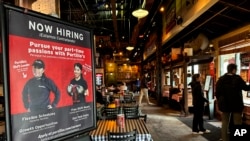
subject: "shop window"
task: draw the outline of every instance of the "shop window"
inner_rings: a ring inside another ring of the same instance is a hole
[[[193,66],[194,70],[194,74],[199,73],[200,73],[199,70],[199,65],[195,65]]]
[[[233,63],[237,64],[237,69],[238,67],[237,74],[241,76],[244,81],[246,81],[246,83],[249,83],[250,81],[250,73],[249,69],[250,63],[250,59],[246,58],[244,58],[250,56],[250,51],[249,53],[245,52],[247,53],[234,53],[230,54],[220,55],[220,67],[219,65],[220,71],[220,76],[224,75],[227,71],[227,65],[231,63]],[[250,104],[250,92],[242,91],[243,93],[243,100],[245,104]]]
[[[167,72],[165,75],[165,85],[171,86],[169,85],[171,85],[170,82],[170,72]]]
[[[222,55],[220,57],[220,68],[219,66],[220,70],[220,76],[223,75],[227,72],[227,65],[231,63],[235,63],[236,61],[236,54],[234,53],[230,54]]]

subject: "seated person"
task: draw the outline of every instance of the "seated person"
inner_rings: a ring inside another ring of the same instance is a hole
[[[126,93],[128,89],[125,82],[122,82],[122,85],[120,85],[120,90],[121,92],[125,92]]]
[[[178,88],[172,88],[171,91],[171,95],[172,93],[171,99],[176,100],[178,102],[180,102],[180,99],[179,99],[182,95],[182,90]]]
[[[176,101],[176,103],[177,101],[179,106],[181,111],[181,115],[184,114],[185,114],[184,107],[184,102],[182,96],[183,98],[183,84],[178,84],[178,87],[176,88],[172,88],[171,91],[171,99]]]
[[[169,94],[170,86],[165,85],[164,87],[163,85],[163,91],[161,92],[163,92],[162,96],[165,97],[169,98]]]
[[[116,89],[114,85],[112,83],[109,87],[108,85],[108,91],[114,91]]]
[[[112,84],[108,87],[108,92],[112,92],[110,93],[115,94],[119,92],[119,90],[116,85]]]

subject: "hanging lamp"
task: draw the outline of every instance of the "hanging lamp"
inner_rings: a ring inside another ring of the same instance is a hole
[[[135,47],[131,45],[130,40],[130,19],[128,20],[129,24],[129,36],[128,34],[129,39],[129,43],[127,47],[126,48],[127,50],[132,51],[134,48]]]
[[[145,8],[146,0],[143,0],[143,1],[142,5],[141,2],[142,0],[139,0],[140,4],[139,2],[139,8],[133,11],[132,14],[134,17],[141,18],[146,17],[149,13]]]

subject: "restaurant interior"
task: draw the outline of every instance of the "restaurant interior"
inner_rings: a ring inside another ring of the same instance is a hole
[[[220,120],[221,116],[218,110],[215,98],[214,91],[216,83],[219,77],[226,73],[226,66],[230,63],[236,63],[239,67],[238,74],[248,83],[250,83],[250,41],[250,1],[246,0],[173,0],[168,1],[164,0],[0,0],[6,3],[26,8],[41,13],[48,15],[91,29],[94,35],[93,43],[95,76],[95,84],[97,108],[96,114],[97,122],[97,129],[89,132],[88,140],[104,140],[113,137],[119,136],[118,133],[123,133],[132,138],[136,137],[136,140],[154,140],[147,127],[147,120],[150,119],[150,114],[142,110],[143,109],[138,103],[138,98],[140,94],[140,81],[145,71],[149,73],[149,97],[154,100],[154,106],[164,107],[166,106],[177,111],[181,110],[181,116],[187,116],[192,115],[192,92],[189,85],[192,75],[196,73],[200,73],[202,77],[202,81],[206,98],[214,102],[206,106],[205,113],[210,121],[214,119]],[[245,108],[244,114],[246,118],[245,124],[250,125],[250,92],[244,92],[243,97]],[[0,90],[1,98],[1,121],[5,121],[4,112],[4,100],[3,90],[2,86]],[[139,7],[146,11],[146,15],[133,15]],[[3,78],[2,52],[0,63],[1,71],[0,80],[3,85]],[[181,92],[175,93],[176,88],[181,88]],[[0,132],[4,132],[4,126],[1,127]],[[118,117],[122,113],[124,113],[123,117]],[[118,118],[122,123],[117,123]]]

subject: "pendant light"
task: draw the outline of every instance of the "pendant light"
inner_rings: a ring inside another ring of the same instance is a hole
[[[142,18],[147,16],[149,12],[145,9],[146,0],[143,0],[143,1],[142,5],[141,2],[142,0],[139,0],[140,4],[139,2],[139,8],[133,11],[132,14],[133,16],[138,18]]]
[[[128,19],[129,25],[129,36],[128,34],[129,39],[129,43],[127,47],[126,48],[127,50],[132,51],[134,48],[135,47],[131,45],[130,40],[130,19]]]
[[[128,50],[131,51],[135,48],[133,46],[129,45],[125,48]]]

